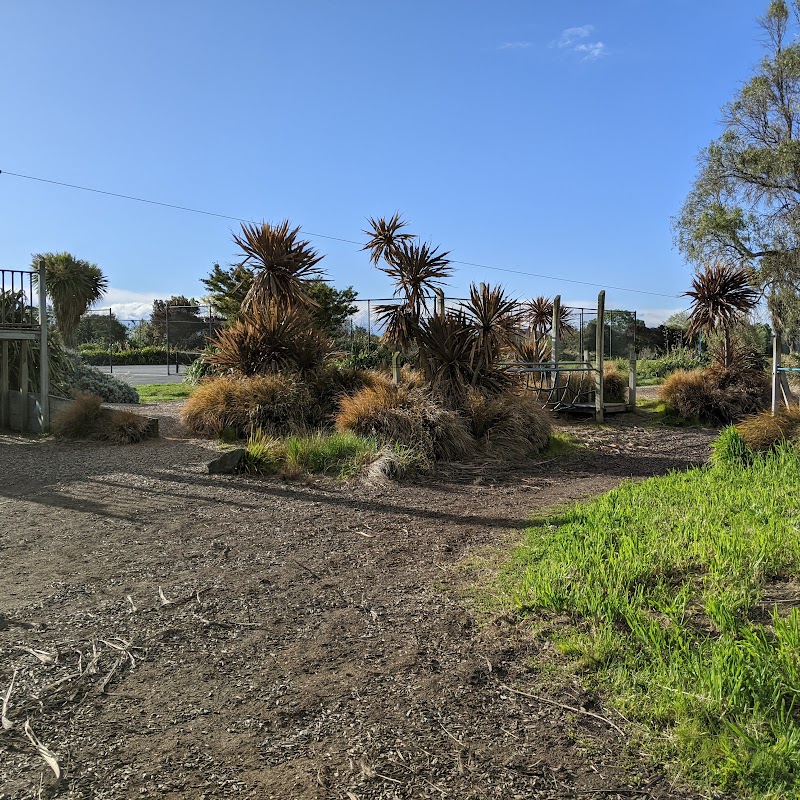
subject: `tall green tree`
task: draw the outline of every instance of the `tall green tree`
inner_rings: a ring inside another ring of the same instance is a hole
[[[764,33],[764,57],[750,78],[723,109],[723,134],[700,152],[699,173],[675,223],[676,242],[688,259],[698,265],[719,260],[752,268],[759,288],[765,292],[775,328],[783,332],[800,323],[800,39],[800,2],[793,0],[791,10],[786,0],[771,0],[759,23]]]
[[[73,350],[77,345],[77,332],[81,317],[91,305],[102,297],[108,286],[108,280],[96,265],[84,260],[76,258],[68,252],[35,254],[32,258],[32,268],[37,271],[40,260],[44,260],[46,267],[46,291],[52,302],[56,327],[61,332],[66,346]]]
[[[120,344],[124,343],[128,337],[128,328],[119,321],[114,314],[101,313],[99,314],[85,314],[80,321],[77,332],[77,340],[78,344],[90,343],[107,346],[109,342]]]
[[[319,277],[305,281],[304,291],[313,302],[309,310],[315,327],[330,337],[340,336],[348,319],[359,310],[354,303],[358,293],[350,286],[343,289],[337,289]],[[254,270],[246,266],[234,265],[225,270],[216,262],[209,277],[201,280],[208,292],[209,299],[215,311],[232,322],[240,317],[242,304],[253,282]]]

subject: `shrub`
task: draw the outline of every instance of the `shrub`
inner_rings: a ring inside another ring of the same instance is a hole
[[[134,443],[143,440],[146,436],[149,425],[148,418],[131,412],[118,410],[103,410],[101,396],[81,391],[75,393],[74,401],[55,414],[53,418],[52,428],[55,435],[63,438],[108,441],[118,444]]]
[[[465,412],[469,420],[472,435],[480,446],[490,455],[511,458],[521,458],[540,452],[546,448],[550,440],[551,426],[549,415],[540,405],[534,395],[510,392],[497,395],[486,394],[473,390],[467,394]]]
[[[665,378],[677,371],[682,370],[688,371],[698,369],[701,365],[701,359],[696,350],[685,347],[675,347],[664,355],[654,359],[642,359],[637,362],[637,375],[642,378]]]
[[[674,372],[660,388],[660,397],[680,416],[687,419],[695,419],[708,424],[729,424],[768,407],[770,400],[769,380],[765,373],[754,370],[726,369],[716,366],[702,370]]]
[[[314,414],[314,401],[308,386],[295,374],[274,373],[270,375],[249,377],[219,376],[204,381],[187,400],[181,412],[182,420],[192,432],[204,435],[219,436],[225,429],[232,429],[239,437],[246,437],[257,427],[276,434],[288,434],[303,428]]]
[[[728,466],[744,466],[752,460],[752,451],[736,427],[730,426],[723,430],[712,444],[712,460],[716,463]]]
[[[248,438],[245,459],[245,470],[250,473],[263,474],[279,473],[288,478],[307,473],[319,473],[344,477],[352,477],[374,459],[379,449],[378,442],[374,438],[361,437],[349,432],[317,433],[304,436],[292,436],[286,439],[278,439],[259,429]]]
[[[183,365],[191,365],[197,358],[196,353],[178,351],[172,348],[168,352],[165,347],[148,346],[139,348],[113,349],[111,356],[111,362],[115,365],[162,365],[168,363],[173,364],[177,362]],[[108,349],[89,346],[81,346],[80,351],[81,359],[87,364],[95,366],[109,365],[109,354]]]
[[[91,366],[77,362],[73,373],[65,378],[65,384],[61,388],[66,390],[70,393],[77,391],[97,395],[101,397],[103,401],[110,403],[126,403],[131,404],[139,402],[139,395],[133,387],[110,374],[102,372]]]
[[[604,365],[603,388],[604,402],[615,403],[625,402],[628,385],[628,375],[614,362],[610,362]]]
[[[783,408],[774,416],[768,411],[746,418],[736,426],[736,430],[748,447],[755,451],[766,451],[785,441],[796,443],[800,440],[800,407],[794,406],[787,408]]]
[[[337,429],[374,437],[385,443],[395,443],[417,450],[423,458],[434,460],[450,460],[463,457],[473,449],[473,440],[469,432],[466,420],[457,412],[447,410],[433,399],[425,389],[414,386],[376,383],[352,395],[341,397],[339,414],[335,417]]]
[[[206,356],[211,354],[211,351],[207,351],[192,362],[185,370],[183,380],[184,383],[194,386],[198,385],[201,380],[214,374],[213,368],[206,359]]]

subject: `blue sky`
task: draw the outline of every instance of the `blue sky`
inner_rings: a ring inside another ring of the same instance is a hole
[[[471,280],[501,282],[518,298],[560,293],[566,302],[591,304],[598,290],[566,279],[637,289],[650,295],[608,290],[607,305],[637,310],[653,321],[683,306],[691,272],[673,246],[670,217],[677,214],[695,173],[698,150],[719,134],[720,110],[761,57],[757,19],[767,2],[618,0],[561,2],[457,0],[241,2],[165,1],[112,2],[5,0],[0,5],[2,111],[0,169],[249,219],[290,220],[305,231],[361,241],[366,216],[403,212],[415,232],[467,262],[554,276],[552,280],[459,265],[447,293],[462,295]],[[137,316],[154,297],[203,294],[200,282],[215,261],[226,264],[237,256],[231,237],[235,222],[69,189],[4,174],[0,176],[0,266],[24,268],[33,252],[66,250],[98,264],[110,279],[108,299],[122,316]],[[363,297],[387,297],[388,282],[352,244],[308,237],[326,257],[322,263],[336,286],[353,285]]]

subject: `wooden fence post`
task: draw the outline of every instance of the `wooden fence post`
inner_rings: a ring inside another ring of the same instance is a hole
[[[637,382],[637,377],[636,354],[635,349],[632,345],[629,350],[629,376],[628,399],[628,409],[635,412],[636,406]]]
[[[778,409],[780,388],[780,372],[781,352],[782,346],[780,334],[776,333],[773,337],[772,388],[771,413],[774,417]]]
[[[596,420],[599,424],[604,422],[604,388],[603,384],[604,370],[604,343],[605,291],[601,291],[598,295],[598,301],[596,327],[596,353],[597,371],[595,377],[595,398]]]
[[[49,370],[48,329],[46,298],[46,267],[44,259],[40,259],[38,266],[39,311],[40,335],[40,368],[39,377],[40,399],[41,431],[47,434],[50,430],[50,405],[49,401],[50,395]]]
[[[400,370],[399,359],[400,353],[397,351],[392,354],[392,380],[395,385],[398,385],[400,381]]]
[[[559,371],[560,349],[559,333],[561,310],[561,299],[559,294],[553,299],[552,316],[551,345],[551,358],[555,368],[553,372],[553,383],[554,391],[553,395],[557,403],[562,399],[559,396],[560,375]]]

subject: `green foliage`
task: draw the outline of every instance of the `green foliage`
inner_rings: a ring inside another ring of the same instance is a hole
[[[178,351],[161,346],[150,346],[137,348],[112,349],[111,360],[114,365],[161,365],[178,363],[182,365],[190,365],[197,359],[197,354]],[[80,348],[80,354],[83,361],[88,364],[95,366],[104,366],[109,364],[109,352],[107,348],[99,348],[89,345]]]
[[[734,466],[743,466],[751,461],[753,453],[735,426],[728,426],[722,431],[712,444],[712,459],[715,463]]]
[[[684,347],[675,347],[662,356],[655,359],[641,359],[637,361],[637,376],[645,379],[654,378],[666,378],[674,372],[681,370],[688,371],[698,369],[702,364],[702,360],[696,349]]]
[[[141,385],[136,387],[139,397],[139,402],[143,404],[151,404],[163,402],[183,400],[189,397],[194,389],[194,387],[185,383],[170,383],[166,384],[153,384]]]
[[[305,474],[324,474],[342,478],[353,477],[378,456],[379,446],[375,438],[358,436],[350,432],[317,433],[301,436],[291,436],[284,439],[276,438],[259,429],[251,434],[246,444],[245,471],[254,474],[280,474],[284,477],[295,477]]]
[[[558,614],[558,633],[577,669],[589,672],[609,694],[611,704],[626,717],[652,731],[648,750],[681,776],[739,797],[796,797],[800,792],[800,721],[795,713],[800,699],[800,617],[797,600],[779,605],[776,598],[800,570],[800,460],[796,451],[784,446],[745,465],[720,459],[716,465],[627,485],[533,526],[501,577],[502,592],[521,616]]]
[[[204,378],[208,377],[214,374],[213,368],[207,359],[214,353],[214,349],[210,347],[204,351],[189,365],[185,368],[183,382],[195,387]]]
[[[765,289],[775,329],[796,337],[800,320],[800,261],[797,256],[800,241],[796,222],[800,208],[800,140],[795,120],[800,97],[800,45],[796,30],[791,30],[785,2],[770,2],[766,15],[759,20],[764,32],[765,55],[750,79],[743,83],[723,112],[723,134],[699,153],[700,171],[674,225],[677,245],[690,261],[701,263],[719,259],[736,263],[746,263],[758,270],[758,287]]]
[[[74,371],[67,379],[66,387],[70,393],[77,390],[85,393],[89,393],[100,396],[107,403],[139,403],[139,395],[133,387],[111,375],[78,361],[75,366]]]
[[[196,299],[183,296],[172,296],[168,300],[154,299],[151,318],[146,330],[141,332],[139,336],[145,336],[149,339],[148,344],[167,344],[167,318],[168,322],[169,342],[170,348],[189,349],[198,349],[204,346],[209,330],[209,320],[201,315],[200,304]]]
[[[77,333],[81,317],[92,304],[102,297],[108,285],[108,280],[96,265],[84,260],[77,259],[68,252],[36,254],[32,257],[32,270],[38,270],[39,261],[44,260],[46,265],[46,293],[52,300],[56,326],[63,337],[65,345],[71,350],[77,346]]]
[[[82,346],[89,343],[94,344],[99,348],[106,347],[111,343],[119,345],[127,341],[128,333],[127,327],[119,321],[114,314],[84,314],[80,320],[77,331],[77,343]]]

